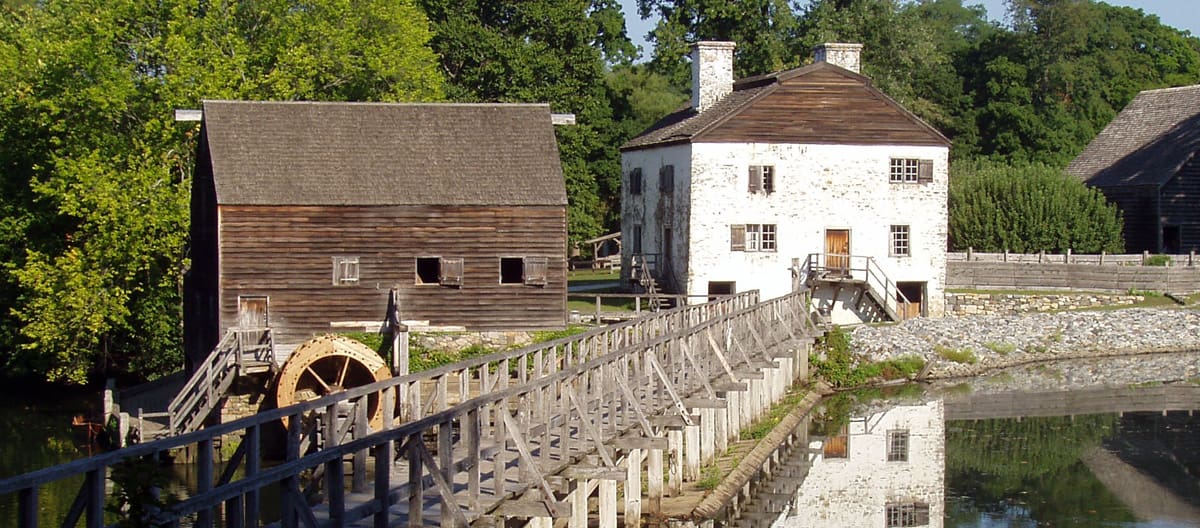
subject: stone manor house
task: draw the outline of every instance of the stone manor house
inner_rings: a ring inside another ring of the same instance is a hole
[[[767,298],[782,295],[803,284],[813,288],[818,310],[836,324],[943,314],[947,227],[948,139],[874,87],[869,79],[859,73],[861,45],[833,43],[817,46],[812,65],[734,81],[732,42],[699,42],[692,49],[692,104],[667,116],[622,146],[623,192],[622,198],[623,274],[635,277],[642,268],[667,290],[694,295],[715,295],[757,289]]]

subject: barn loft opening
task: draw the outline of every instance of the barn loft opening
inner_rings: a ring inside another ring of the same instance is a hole
[[[524,259],[519,257],[502,257],[500,260],[500,282],[503,284],[522,284],[524,281]]]
[[[436,257],[418,257],[416,260],[416,280],[417,284],[439,284],[440,258]]]

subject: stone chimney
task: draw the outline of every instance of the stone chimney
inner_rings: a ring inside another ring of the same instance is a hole
[[[733,91],[733,58],[734,42],[702,41],[693,44],[691,50],[692,107],[699,112],[703,112],[715,104],[723,97]]]
[[[814,49],[814,62],[825,62],[845,69],[856,73],[860,73],[861,67],[861,57],[862,44],[850,43],[826,43],[818,45]]]

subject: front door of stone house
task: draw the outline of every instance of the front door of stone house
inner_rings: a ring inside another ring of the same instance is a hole
[[[829,270],[843,274],[849,273],[850,259],[850,230],[846,229],[826,229],[825,241],[826,266]]]
[[[268,327],[268,297],[264,296],[239,296],[238,301],[238,316],[237,327],[245,329],[259,329]]]

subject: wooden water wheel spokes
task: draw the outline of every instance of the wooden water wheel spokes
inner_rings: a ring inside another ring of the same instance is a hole
[[[384,380],[392,376],[389,367],[376,352],[359,342],[344,336],[326,335],[314,338],[298,346],[283,365],[276,386],[276,401],[278,406],[282,407],[322,397],[327,395]],[[367,400],[367,415],[372,429],[378,430],[383,422],[378,395],[370,395]]]

